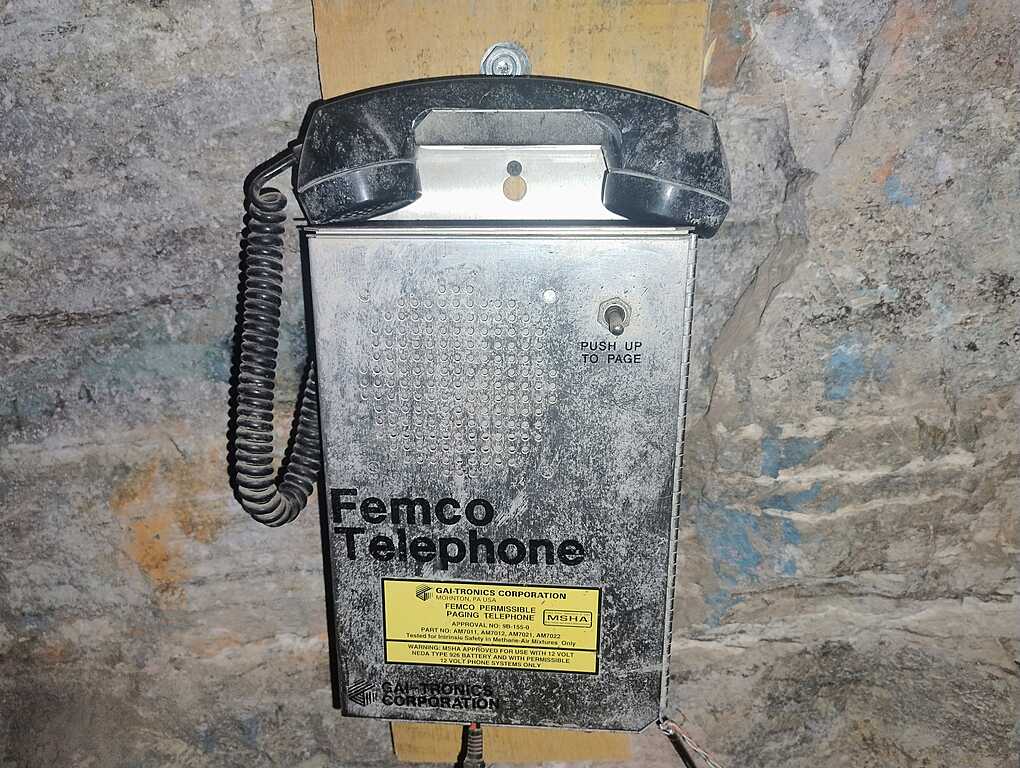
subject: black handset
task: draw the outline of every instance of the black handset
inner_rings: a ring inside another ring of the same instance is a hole
[[[659,97],[614,86],[558,78],[525,76],[520,77],[460,76],[416,81],[375,88],[322,102],[310,108],[294,182],[298,200],[307,219],[315,225],[365,220],[413,203],[421,193],[416,167],[416,127],[432,110],[574,110],[583,112],[599,125],[607,167],[603,190],[603,204],[610,211],[632,221],[692,228],[700,237],[712,237],[728,211],[730,195],[729,176],[718,131],[713,120],[702,112]],[[550,135],[545,143],[579,144],[571,135]]]

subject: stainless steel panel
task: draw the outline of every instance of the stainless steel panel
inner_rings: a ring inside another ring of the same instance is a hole
[[[586,550],[583,561],[529,564],[381,560],[368,555],[368,539],[377,534],[396,535],[392,520],[369,526],[351,512],[331,524],[332,579],[346,715],[638,730],[657,718],[664,691],[671,603],[675,521],[693,284],[694,238],[679,230],[621,227],[554,229],[370,229],[364,227],[306,230],[314,315],[326,486],[357,491],[358,498],[488,499],[494,519],[481,529],[461,519],[456,525],[406,526],[410,535],[468,537],[472,530],[494,540],[578,540]],[[386,663],[380,581],[385,577],[599,588],[602,599],[597,674]],[[493,692],[498,708],[465,712],[442,705],[401,706],[381,694],[395,685],[431,691],[437,686],[483,685]],[[614,299],[627,306],[627,324],[621,336],[612,335],[599,312]],[[362,525],[350,554],[339,525]]]
[[[419,146],[416,157],[416,165],[421,184],[422,196],[410,205],[379,217],[378,221],[477,220],[556,220],[622,221],[621,217],[605,208],[602,201],[602,189],[606,166],[601,146],[572,145],[568,146]],[[524,195],[517,199],[510,199],[503,188],[508,183],[524,184],[517,189]],[[513,162],[520,164],[520,174],[515,182],[509,182],[508,166]]]

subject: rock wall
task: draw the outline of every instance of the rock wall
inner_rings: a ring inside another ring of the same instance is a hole
[[[1020,232],[1020,10],[1014,0],[812,0],[780,2],[716,0],[705,109],[718,118],[729,154],[736,204],[720,236],[702,245],[672,696],[728,766],[1014,766],[1018,623],[1015,605],[1020,282],[1015,240]],[[317,520],[312,515],[282,530],[264,530],[238,512],[224,484],[225,404],[237,283],[240,182],[250,167],[287,143],[318,90],[310,6],[303,0],[234,0],[200,5],[162,0],[0,0],[0,352],[0,766],[388,765],[394,762],[385,723],[340,719],[330,707]],[[290,264],[281,390],[293,394],[304,349],[298,268]],[[637,738],[641,764],[672,764],[656,735]]]
[[[1013,765],[1018,621],[1015,606],[1020,309],[1017,255],[1020,7],[1014,2],[907,2],[743,3],[722,1],[714,6],[715,44],[705,108],[720,120],[733,174],[735,206],[722,234],[704,246],[700,263],[699,387],[693,405],[680,591],[682,608],[674,651],[675,698],[733,765],[842,766]]]

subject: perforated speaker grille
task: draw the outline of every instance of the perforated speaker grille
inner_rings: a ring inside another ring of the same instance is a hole
[[[369,405],[374,428],[383,434],[392,455],[413,463],[440,462],[446,469],[467,473],[503,464],[514,469],[525,465],[543,442],[546,410],[556,402],[558,372],[550,358],[547,339],[554,310],[548,305],[524,307],[518,300],[480,296],[473,285],[440,285],[435,295],[401,295],[392,311],[381,312],[370,328],[373,343],[370,358],[359,371],[360,398]]]

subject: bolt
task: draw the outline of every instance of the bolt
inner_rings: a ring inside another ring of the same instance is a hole
[[[482,74],[500,76],[506,76],[527,75],[531,74],[531,65],[526,53],[521,46],[513,42],[506,41],[497,43],[489,47],[482,58],[480,70]]]

